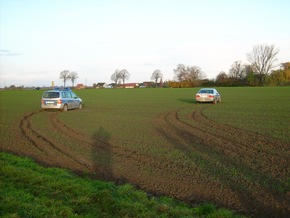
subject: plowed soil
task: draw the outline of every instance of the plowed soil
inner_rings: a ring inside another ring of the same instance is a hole
[[[158,137],[167,142],[170,149],[183,154],[185,160],[172,158],[165,155],[150,154],[143,151],[123,146],[101,127],[93,136],[88,136],[80,130],[72,129],[59,119],[59,112],[34,112],[25,116],[19,124],[21,136],[17,138],[19,146],[10,146],[7,150],[23,155],[31,156],[39,162],[48,166],[56,166],[66,168],[78,173],[90,174],[96,178],[112,181],[119,183],[128,182],[150,193],[158,195],[165,195],[179,199],[191,204],[210,202],[222,207],[226,207],[247,215],[257,217],[287,217],[290,213],[290,203],[289,181],[290,170],[289,159],[289,145],[278,140],[210,120],[202,113],[209,105],[205,105],[204,107],[193,111],[185,117],[179,116],[183,108],[162,114],[151,122]],[[33,121],[39,117],[43,118],[46,124],[43,128]]]

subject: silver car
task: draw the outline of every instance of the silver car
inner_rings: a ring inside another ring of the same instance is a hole
[[[77,96],[71,89],[67,88],[62,89],[56,88],[57,89],[46,91],[44,92],[42,96],[41,107],[43,109],[56,109],[64,111],[66,111],[70,109],[76,109],[76,108],[80,109],[84,106],[83,105],[82,99]]]
[[[196,103],[205,102],[212,102],[214,104],[218,102],[221,102],[221,96],[219,92],[214,88],[201,88],[197,93],[195,97]]]

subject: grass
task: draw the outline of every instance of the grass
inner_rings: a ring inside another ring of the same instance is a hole
[[[0,152],[0,159],[1,168],[0,177],[1,181],[0,198],[0,216],[3,217],[242,217],[224,209],[217,209],[213,204],[206,204],[195,207],[190,207],[184,203],[165,197],[157,197],[149,196],[144,192],[136,189],[129,184],[117,186],[112,183],[108,183],[74,175],[68,171],[56,168],[46,168],[38,165],[29,158],[19,157],[6,153]]]

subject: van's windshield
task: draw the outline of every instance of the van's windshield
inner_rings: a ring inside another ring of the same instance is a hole
[[[43,94],[43,98],[59,98],[59,92],[46,92]]]

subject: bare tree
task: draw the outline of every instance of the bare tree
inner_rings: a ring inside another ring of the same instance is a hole
[[[182,81],[186,80],[186,68],[184,64],[178,64],[176,69],[173,69],[174,72],[178,81]]]
[[[245,76],[245,65],[243,65],[241,61],[235,61],[231,66],[230,70],[229,71],[229,76],[230,78],[234,78],[236,82],[237,81],[242,80]]]
[[[120,72],[117,68],[115,71],[111,76],[111,80],[114,81],[117,85],[118,81],[121,79],[120,75],[121,77]]]
[[[193,84],[196,85],[198,85],[200,82],[205,76],[200,67],[196,66],[190,66],[184,67],[186,66],[182,64],[178,64],[176,69],[174,69],[174,73],[175,73],[178,80],[179,81],[188,81]]]
[[[276,67],[275,62],[277,61],[276,57],[279,52],[279,49],[277,49],[272,45],[258,45],[253,48],[251,53],[247,54],[248,61],[250,62],[253,67],[254,73],[258,76],[259,80],[259,85],[262,85],[264,80],[265,76],[269,74],[270,71]]]
[[[76,80],[78,77],[78,73],[74,71],[72,71],[69,76],[70,76],[70,78],[72,82],[72,86],[74,87],[74,84]]]
[[[158,80],[162,80],[163,76],[163,75],[159,69],[156,69],[152,74],[151,79],[155,81],[155,84],[157,84]]]
[[[187,74],[186,79],[192,82],[195,82],[204,78],[204,75],[200,67],[196,66],[188,66],[186,72]]]
[[[70,71],[66,70],[65,70],[61,72],[60,73],[60,79],[63,80],[64,86],[65,88],[66,82],[69,78],[70,80]]]
[[[130,76],[129,72],[125,69],[123,69],[119,72],[120,76],[121,81],[122,79],[123,85],[125,82],[125,80],[128,80]]]

